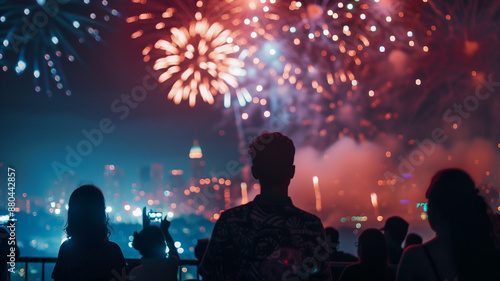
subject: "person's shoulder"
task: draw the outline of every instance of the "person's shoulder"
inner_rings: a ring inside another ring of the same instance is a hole
[[[412,254],[419,253],[423,253],[424,249],[424,245],[422,244],[418,244],[420,245],[411,245],[404,249],[404,253],[408,252],[408,253]]]
[[[248,202],[248,203],[230,208],[226,210],[221,213],[220,218],[225,218],[235,216],[240,216],[241,214],[249,212],[254,204],[256,204],[252,201]]]
[[[296,215],[305,219],[311,222],[321,223],[321,219],[317,216],[313,214],[299,208],[293,205],[291,206],[290,206],[292,211],[296,213]]]
[[[62,248],[65,247],[69,247],[71,246],[73,242],[72,239],[67,239],[63,241],[60,247]]]
[[[105,240],[104,243],[107,247],[119,247],[117,243],[114,242],[109,240]]]
[[[117,249],[121,251],[121,249],[118,244],[112,241],[106,240],[104,243],[105,248],[107,248],[115,250]]]
[[[72,250],[72,243],[69,238],[68,240],[65,241],[60,245],[58,255],[58,263],[62,263],[60,262],[65,259],[67,256],[71,254]]]
[[[426,262],[423,263],[421,262],[426,260],[425,254],[424,245],[411,245],[405,249],[402,256],[396,271],[397,272],[396,277],[397,280],[426,280],[429,278],[421,278],[427,274],[429,269],[428,267],[427,269]]]
[[[290,206],[293,208],[287,210],[288,223],[290,227],[294,228],[307,229],[309,235],[324,237],[324,227],[322,222],[320,218],[315,215],[294,206]]]
[[[425,254],[424,245],[412,245],[408,247],[404,250],[401,260],[402,259],[404,258],[407,261],[417,261],[422,259]]]
[[[225,216],[240,212],[248,208],[248,206],[245,206],[250,203],[233,207],[223,211],[223,212],[220,214]]]
[[[358,262],[356,263],[351,264],[347,266],[346,266],[342,272],[341,276],[339,280],[356,280],[358,275],[359,275],[360,271],[362,268],[361,264]]]
[[[352,264],[351,264],[347,266],[346,266],[345,270],[348,271],[355,271],[361,268],[362,268],[362,264],[360,262],[356,262]]]
[[[60,251],[64,251],[72,248],[75,246],[75,242],[71,239],[67,239],[61,244],[60,249]]]
[[[337,251],[334,257],[334,258],[338,259],[334,261],[343,262],[357,262],[359,259],[355,256],[351,254],[343,252],[344,251]]]
[[[102,248],[104,251],[108,251],[109,253],[118,254],[118,253],[122,255],[123,255],[120,247],[117,243],[107,240],[105,240]]]

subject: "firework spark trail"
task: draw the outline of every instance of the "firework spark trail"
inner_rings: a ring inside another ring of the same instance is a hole
[[[49,96],[53,95],[51,90],[54,84],[58,90],[64,90],[67,95],[72,94],[67,85],[63,69],[64,61],[72,62],[79,59],[74,45],[81,44],[90,45],[91,41],[102,41],[101,34],[99,28],[106,28],[105,23],[115,16],[119,16],[118,11],[109,7],[106,0],[97,5],[91,4],[89,0],[48,1],[41,0],[33,1],[18,1],[0,0],[0,36],[2,43],[0,47],[0,63],[3,71],[14,70],[19,75],[26,71],[31,71],[34,78],[35,90],[39,92],[44,90]]]
[[[373,192],[373,193],[370,194],[371,200],[372,205],[374,210],[375,216],[378,217],[380,215],[378,207],[378,198],[377,194]]]
[[[319,189],[318,178],[319,177],[315,176],[313,178],[313,183],[315,195],[316,205],[316,211],[320,212],[322,210],[321,201],[321,194]]]

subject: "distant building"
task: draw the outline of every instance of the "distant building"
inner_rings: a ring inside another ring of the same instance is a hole
[[[62,180],[60,181],[55,181],[52,187],[48,189],[47,193],[47,197],[51,197],[59,199],[59,198],[63,198],[68,199],[70,194],[74,191],[73,190],[77,188],[76,175],[74,171],[70,171],[63,174],[62,175]]]
[[[193,145],[190,150],[189,157],[191,160],[191,180],[194,180],[204,178],[203,167],[205,163],[202,159],[202,151],[200,146],[199,145],[198,140],[194,140]]]
[[[170,187],[173,188],[178,188],[183,187],[185,183],[184,182],[183,175],[184,171],[179,169],[175,169],[170,171]]]
[[[147,192],[150,191],[151,187],[151,177],[150,173],[151,171],[150,166],[143,166],[139,168],[139,180],[137,185],[138,189],[138,190]]]
[[[108,201],[112,199],[115,203],[120,200],[120,194],[123,199],[126,196],[121,192],[125,185],[124,180],[125,176],[124,175],[124,170],[120,167],[115,165],[110,164],[104,166],[104,182],[103,191],[105,198],[109,198]]]
[[[109,190],[116,191],[120,191],[124,183],[124,170],[120,167],[113,165],[105,165],[104,168],[104,186],[105,188],[109,188]]]
[[[151,182],[151,186],[152,192],[162,191],[164,188],[164,168],[163,164],[155,163],[154,162],[151,166],[150,172]]]

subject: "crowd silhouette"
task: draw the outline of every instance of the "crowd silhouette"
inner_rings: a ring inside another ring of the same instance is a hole
[[[248,146],[252,162],[251,173],[261,186],[260,194],[248,203],[222,212],[214,227],[210,239],[200,239],[195,249],[202,280],[211,281],[322,280],[345,281],[358,280],[393,281],[500,281],[500,219],[481,196],[472,179],[465,171],[455,168],[438,171],[431,180],[425,195],[427,199],[428,221],[436,236],[424,243],[422,237],[415,233],[408,234],[409,223],[399,216],[389,217],[381,229],[369,228],[360,233],[357,244],[357,257],[339,250],[339,232],[333,227],[324,227],[319,218],[294,206],[288,194],[288,187],[295,173],[294,157],[295,149],[293,141],[279,132],[261,134]],[[60,247],[52,278],[57,281],[109,281],[113,280],[150,281],[177,281],[180,259],[172,237],[169,232],[170,222],[164,217],[159,225],[151,225],[144,207],[143,214],[143,230],[133,233],[133,246],[141,255],[141,265],[129,269],[118,245],[108,240],[111,230],[105,210],[104,196],[100,189],[92,185],[84,185],[77,188],[70,196],[67,221],[65,229],[68,238]],[[4,267],[0,271],[0,281],[10,279]],[[1,251],[7,251],[2,237]]]
[[[389,257],[388,253],[389,249],[386,244],[386,239],[380,230],[371,228],[365,230],[359,235],[358,242],[358,252],[359,260],[360,261],[346,267],[342,273],[339,280],[344,281],[370,280],[377,281],[387,281],[394,280],[395,274],[388,265]]]

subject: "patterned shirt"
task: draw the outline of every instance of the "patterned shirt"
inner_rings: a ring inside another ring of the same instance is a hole
[[[233,280],[241,281],[292,280],[296,281],[305,280],[330,280],[330,274],[327,263],[329,256],[323,226],[319,218],[295,207],[289,197],[279,197],[259,195],[252,201],[247,204],[230,209],[222,213],[214,228],[207,250],[200,266],[200,272],[204,281]]]

